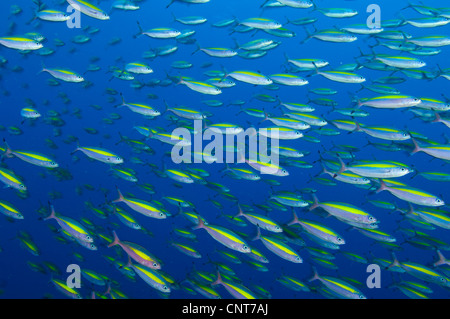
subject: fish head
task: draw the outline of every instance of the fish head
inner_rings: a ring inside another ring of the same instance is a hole
[[[112,163],[115,164],[119,164],[123,163],[123,159],[121,157],[117,156],[113,157],[109,157],[108,156],[107,161]]]
[[[336,244],[341,245],[345,244],[345,240],[341,237],[340,236],[336,236],[334,242]]]
[[[434,206],[441,206],[445,205],[445,202],[441,199],[436,197],[434,201]]]
[[[246,243],[242,244],[237,247],[240,252],[245,253],[249,253],[251,252],[251,248],[246,244],[244,244]]]
[[[59,164],[53,161],[51,161],[47,163],[46,162],[46,166],[49,168],[58,168],[59,166]]]

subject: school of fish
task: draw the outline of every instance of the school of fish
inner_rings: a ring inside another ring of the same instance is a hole
[[[450,211],[445,201],[449,182],[450,141],[446,135],[450,125],[450,98],[446,98],[450,66],[435,62],[450,52],[450,8],[398,1],[401,10],[391,16],[383,15],[379,24],[369,25],[357,1],[334,1],[316,0],[253,0],[240,9],[239,1],[230,2],[227,13],[215,9],[227,0],[111,0],[34,0],[21,4],[0,4],[9,16],[0,33],[0,81],[5,102],[13,93],[22,105],[2,105],[1,118],[15,118],[14,124],[0,121],[0,180],[5,186],[0,198],[1,225],[17,234],[13,241],[0,242],[0,256],[19,245],[28,253],[18,255],[29,270],[44,275],[54,286],[44,297],[85,299],[162,298],[235,298],[240,299],[309,298],[372,299],[372,294],[363,279],[369,275],[340,269],[340,260],[350,265],[379,265],[383,275],[383,287],[397,298],[425,299],[450,295],[449,237]],[[241,149],[228,145],[210,151],[193,151],[192,158],[214,164],[172,163],[170,153],[174,145],[191,148],[191,140],[172,133],[175,128],[186,128],[193,136],[208,130],[223,136],[239,134],[250,127],[268,129],[258,135],[277,138],[279,164],[267,163],[261,153],[257,162],[244,155],[239,163],[216,163],[221,152],[237,155]],[[63,265],[80,264],[82,288],[69,286]],[[41,243],[39,233],[53,236],[51,244],[71,250],[70,261],[52,253],[52,245]],[[121,287],[123,283],[144,284],[153,293],[136,294]],[[274,275],[277,280],[255,281],[245,276],[248,272]],[[122,31],[127,37],[112,37],[101,53],[94,43]],[[103,268],[85,261],[94,255],[102,257]],[[36,69],[17,67],[10,61],[32,63]],[[81,69],[77,59],[84,61],[87,55],[90,64]],[[40,88],[40,95],[27,93],[29,88]],[[318,52],[310,49],[319,43],[326,49]],[[273,286],[285,290],[283,295],[274,294]],[[8,287],[0,286],[0,293],[8,297]],[[32,220],[32,230],[20,224]],[[419,253],[404,255],[404,250],[414,249]],[[69,33],[71,42],[59,39]],[[384,222],[395,217],[395,225]],[[86,118],[87,111],[98,115]],[[71,102],[80,98],[84,105]],[[155,251],[165,252],[161,259]],[[277,53],[282,60],[271,59]],[[335,200],[340,193],[345,200]]]

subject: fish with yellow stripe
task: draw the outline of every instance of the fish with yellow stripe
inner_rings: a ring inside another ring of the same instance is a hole
[[[246,287],[238,283],[223,280],[221,275],[218,271],[217,274],[217,280],[210,284],[213,286],[220,285],[222,285],[234,298],[239,299],[257,299],[256,295],[252,292]]]
[[[215,240],[229,248],[243,253],[250,253],[250,248],[248,244],[239,236],[233,232],[223,227],[209,224],[205,224],[202,218],[197,215],[198,222],[197,226],[193,227],[194,230],[201,229],[205,229],[211,237],[213,237]]]
[[[86,15],[99,20],[109,20],[110,18],[108,14],[104,11],[88,2],[83,0],[67,0],[67,1],[71,6],[74,9],[81,12]]]
[[[94,241],[87,229],[80,223],[71,218],[65,216],[57,215],[56,214],[55,210],[53,205],[49,203],[51,212],[49,216],[42,219],[44,220],[55,219],[61,228],[69,233],[71,236],[84,242],[92,243]]]
[[[71,154],[73,154],[78,151],[80,151],[90,158],[104,163],[111,164],[122,164],[124,161],[121,157],[105,149],[97,147],[81,147],[79,144],[77,147]]]
[[[148,267],[152,269],[161,269],[161,264],[159,260],[154,256],[148,252],[145,248],[137,244],[131,242],[125,241],[121,241],[117,235],[115,231],[113,231],[114,238],[113,242],[108,245],[108,247],[112,247],[117,245],[121,247],[127,254],[130,257],[141,265]]]
[[[6,151],[2,156],[9,158],[16,157],[22,160],[31,164],[47,168],[57,168],[59,165],[56,161],[49,157],[39,153],[35,152],[28,151],[18,150],[13,151],[7,143],[5,139],[2,139],[6,145]]]

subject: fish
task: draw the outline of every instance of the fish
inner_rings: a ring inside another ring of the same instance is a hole
[[[250,249],[247,243],[239,236],[233,232],[225,228],[220,226],[210,225],[206,225],[202,219],[197,216],[198,222],[197,226],[193,227],[194,230],[205,229],[211,237],[212,237],[217,241],[227,247],[234,250],[245,254],[250,253]]]
[[[42,219],[44,220],[48,220],[52,219],[56,220],[60,227],[65,231],[75,238],[87,243],[91,243],[95,240],[91,236],[88,230],[80,223],[69,217],[56,215],[56,213],[53,205],[50,204],[50,215]]]
[[[125,241],[120,241],[115,231],[113,231],[114,238],[113,242],[108,245],[108,247],[112,247],[117,245],[121,247],[127,254],[130,258],[134,260],[141,265],[149,268],[155,270],[161,269],[161,264],[158,259],[151,254],[143,247],[134,243]]]
[[[0,37],[0,44],[8,48],[14,49],[19,51],[38,50],[44,47],[43,44],[33,39],[27,38],[28,37],[14,36],[3,36],[5,37]]]
[[[121,164],[124,162],[122,158],[116,154],[113,153],[105,149],[97,147],[82,147],[78,145],[77,148],[71,153],[73,154],[78,151],[80,151],[90,158],[104,163],[110,164],[114,164],[116,165]]]
[[[3,141],[6,145],[6,151],[1,155],[9,158],[16,157],[24,161],[37,166],[48,168],[56,168],[60,165],[53,159],[49,157],[39,153],[29,151],[25,151],[17,150],[13,151],[6,142],[5,138]]]
[[[81,12],[86,15],[99,20],[109,20],[110,18],[108,14],[104,11],[88,2],[84,0],[67,0],[67,1],[72,8],[76,10]]]
[[[145,216],[157,219],[164,219],[168,216],[165,213],[150,203],[146,201],[135,198],[124,197],[117,187],[117,190],[119,197],[111,203],[118,203],[122,202],[126,204],[131,209],[144,215]]]
[[[335,294],[340,297],[348,299],[366,299],[366,297],[357,289],[353,286],[343,280],[335,277],[325,276],[320,276],[317,271],[313,266],[314,276],[308,281],[311,282],[317,280],[322,284],[329,289]]]

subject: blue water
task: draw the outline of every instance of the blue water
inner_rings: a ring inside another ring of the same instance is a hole
[[[164,115],[149,120],[124,108],[113,108],[121,102],[117,94],[114,102],[108,102],[107,87],[122,92],[127,102],[148,104],[163,112],[165,99],[170,106],[180,105],[212,113],[212,123],[232,123],[247,128],[250,123],[258,127],[260,120],[242,113],[238,117],[239,106],[225,106],[235,100],[246,100],[245,107],[261,108],[281,116],[276,104],[251,99],[255,94],[269,94],[287,102],[306,103],[309,89],[323,87],[336,89],[339,93],[332,97],[343,107],[348,107],[359,85],[333,82],[319,76],[309,77],[310,84],[302,87],[281,86],[277,92],[237,81],[235,87],[224,89],[219,96],[211,96],[192,91],[183,85],[158,86],[132,89],[129,82],[114,78],[107,71],[112,66],[122,68],[126,62],[143,61],[155,71],[149,75],[138,75],[137,79],[144,81],[182,75],[203,81],[208,78],[202,73],[208,70],[252,70],[267,75],[284,72],[285,53],[291,58],[320,58],[329,61],[328,71],[342,64],[354,63],[360,47],[365,54],[374,42],[361,34],[354,43],[331,43],[312,39],[300,45],[306,34],[302,26],[286,25],[297,34],[295,38],[278,38],[264,33],[231,33],[231,28],[213,28],[211,24],[234,16],[243,19],[261,15],[282,22],[308,16],[319,17],[315,25],[318,30],[366,22],[368,1],[317,1],[318,7],[349,7],[359,11],[354,18],[334,19],[308,9],[280,8],[260,10],[261,1],[213,0],[206,4],[188,5],[176,2],[166,10],[167,1],[142,1],[138,11],[113,10],[110,21],[102,21],[81,15],[81,29],[68,29],[65,23],[38,22],[26,23],[32,18],[34,9],[28,0],[15,0],[24,11],[18,15],[10,15],[10,0],[1,3],[1,35],[6,35],[10,22],[15,24],[14,35],[34,31],[46,36],[45,46],[56,50],[51,56],[41,56],[36,53],[24,55],[18,51],[2,47],[0,53],[8,62],[1,70],[1,126],[19,126],[24,134],[13,135],[4,130],[0,132],[13,149],[34,151],[53,156],[60,165],[72,174],[73,180],[59,181],[43,168],[31,165],[16,158],[2,160],[7,167],[24,178],[29,191],[27,199],[21,199],[13,189],[2,189],[0,199],[9,201],[23,213],[25,219],[13,222],[0,217],[0,287],[3,298],[65,298],[50,282],[52,274],[34,272],[26,264],[27,260],[39,264],[47,260],[58,266],[62,274],[54,277],[65,281],[67,265],[74,263],[102,274],[120,283],[118,289],[131,298],[162,298],[157,292],[136,276],[136,282],[131,282],[101,256],[108,255],[126,262],[126,254],[118,249],[106,247],[96,235],[101,233],[111,237],[114,228],[121,239],[141,245],[163,261],[163,270],[181,283],[193,269],[215,273],[214,267],[208,260],[207,255],[214,261],[226,263],[247,288],[255,284],[268,290],[273,298],[323,298],[321,294],[288,290],[275,280],[285,273],[306,282],[312,275],[310,254],[303,248],[290,244],[303,257],[303,264],[294,264],[282,259],[266,249],[260,241],[250,242],[270,260],[268,272],[258,272],[246,264],[236,265],[228,262],[213,251],[227,249],[202,230],[195,231],[198,241],[193,242],[171,234],[173,228],[190,228],[192,224],[179,215],[162,220],[151,219],[132,211],[122,204],[153,236],[125,227],[113,216],[103,219],[98,218],[83,204],[88,200],[100,209],[106,198],[100,189],[106,189],[108,202],[117,198],[116,186],[140,199],[161,201],[170,213],[176,214],[177,208],[161,199],[165,196],[178,197],[193,203],[197,212],[211,224],[246,233],[252,238],[257,229],[249,223],[243,228],[230,223],[207,199],[212,197],[224,205],[223,214],[234,215],[239,211],[234,203],[217,196],[217,192],[199,184],[185,184],[179,189],[170,178],[157,177],[149,166],[128,162],[134,156],[163,170],[163,163],[169,168],[184,169],[163,155],[172,148],[154,139],[144,141],[155,151],[154,155],[133,153],[131,147],[119,141],[119,132],[133,139],[144,139],[132,126],[163,127],[169,132],[176,127]],[[311,152],[304,160],[315,164],[312,169],[288,167],[290,175],[286,177],[263,176],[262,179],[274,179],[282,183],[274,191],[293,191],[308,187],[316,189],[319,200],[346,202],[365,209],[381,221],[379,229],[394,236],[403,249],[396,253],[399,260],[428,265],[436,259],[434,250],[417,248],[407,243],[399,227],[414,229],[399,213],[376,208],[365,201],[370,191],[339,182],[336,186],[325,186],[308,180],[321,171],[317,151],[330,150],[336,143],[360,147],[356,159],[394,160],[412,166],[419,171],[450,172],[445,162],[422,153],[411,156],[405,152],[384,152],[372,147],[363,147],[367,142],[366,134],[341,132],[339,136],[322,136],[311,132],[322,142],[312,143],[300,139],[280,144]],[[196,46],[178,43],[176,53],[150,60],[142,57],[148,49],[176,43],[174,39],[160,40],[143,36],[132,38],[139,31],[135,21],[140,21],[144,30],[157,27],[172,27],[179,30],[192,29],[196,31],[194,37],[202,47],[234,47],[234,38],[241,44],[257,38],[268,38],[283,42],[262,58],[251,60],[236,57],[224,59],[210,57],[201,52],[191,55]],[[350,277],[362,283],[358,288],[369,298],[408,298],[398,290],[387,287],[400,280],[423,282],[409,275],[381,270],[381,289],[366,288],[367,265],[351,261],[335,250],[326,250],[336,255],[337,272],[315,265],[321,275]],[[98,227],[93,232],[98,251],[90,251],[76,244],[61,244],[48,226],[58,226],[54,220],[42,221],[36,211],[50,200],[59,214],[79,220],[86,217]],[[361,120],[363,124],[388,126],[418,132],[439,143],[445,143],[443,136],[449,130],[442,123],[428,123],[413,117],[411,112],[365,108],[371,115]],[[139,182],[153,184],[157,193],[150,196],[133,184],[109,175],[107,164],[90,160],[80,152],[71,155],[77,143],[63,143],[68,136],[76,136],[82,145],[103,147],[125,158],[124,166],[136,170]],[[391,258],[391,251],[332,217],[325,218],[296,208],[298,216],[319,221],[341,234],[347,242],[341,249],[370,258]],[[232,179],[220,172],[225,164],[190,164],[210,172],[209,181],[226,185],[242,204],[266,204],[272,190],[267,183]],[[408,81],[394,85],[402,94],[441,99],[449,85],[443,77],[430,81],[410,79],[398,73]],[[51,77],[48,73],[39,73],[43,66],[68,68],[82,74],[93,85],[85,89],[81,84],[60,82],[56,87],[46,84]],[[397,180],[450,200],[446,190],[447,184],[406,176]],[[394,19],[408,1],[378,1],[383,20]],[[25,99],[30,99],[43,116],[32,124],[28,121],[21,125],[20,109],[26,105]],[[415,36],[449,34],[449,26],[421,29],[406,25],[400,29]],[[448,48],[443,46],[441,55],[422,57],[427,63],[426,70],[434,70],[437,63],[443,68],[448,67]],[[179,252],[168,244],[171,240],[192,245],[204,256],[200,259],[194,259]],[[41,254],[35,257],[21,246],[17,236],[20,231],[28,231]],[[54,136],[55,127],[44,122],[49,110],[56,110],[65,122],[60,136]],[[186,26],[172,20],[172,12],[176,17],[203,16],[209,21],[201,25]],[[395,203],[405,210],[408,204],[385,191],[369,198]],[[291,220],[291,211],[274,210],[267,215],[281,224]],[[391,74],[364,68],[356,72],[370,81]],[[449,240],[448,230],[437,227],[433,230],[417,229],[443,241]],[[448,298],[449,291],[437,284],[425,283],[434,290],[429,298]],[[332,119],[346,118],[335,113],[327,115],[329,108],[317,105],[314,114]],[[180,289],[173,289],[169,298],[204,298],[199,295],[193,296]],[[184,70],[172,69],[171,62],[188,60],[194,67]],[[92,38],[87,44],[73,44],[70,39],[84,33]],[[99,57],[100,72],[86,72],[93,56]],[[90,298],[92,285],[82,279],[83,286],[79,291],[83,298]],[[65,11],[66,3],[62,1],[46,1],[49,7]],[[375,48],[377,54],[408,55],[379,46]],[[201,101],[217,99],[225,104],[221,107],[208,107]],[[109,125],[102,122],[113,113],[119,113],[122,118]],[[423,17],[410,8],[401,12],[408,18]],[[113,1],[100,1],[96,5],[108,12]],[[445,7],[446,1],[426,1],[432,7]],[[375,97],[376,93],[365,90],[358,93],[358,97]],[[222,286],[216,289],[224,299],[232,297]],[[82,30],[87,26],[101,30],[91,35]],[[62,192],[62,198],[50,199],[49,192]],[[97,128],[98,134],[92,135],[85,132],[86,127]],[[58,146],[51,150],[45,142],[49,138]],[[66,94],[71,103],[65,105],[60,94]],[[58,48],[53,42],[57,38],[66,43]],[[122,40],[116,45],[107,44],[114,37]],[[81,263],[72,254],[76,252],[85,258]],[[248,258],[240,253],[228,250],[243,260]],[[159,99],[149,100],[147,94],[156,94]],[[107,288],[96,286],[95,290],[101,294]],[[73,115],[75,109],[80,109],[80,119]],[[199,67],[206,62],[213,62],[209,68]],[[318,247],[304,236],[308,246]],[[94,191],[82,187],[86,184],[93,185]],[[19,73],[12,70],[17,66],[23,68]],[[96,111],[91,105],[99,105],[102,109]],[[374,143],[385,141],[369,137]],[[83,188],[82,193],[76,193],[75,188]]]

